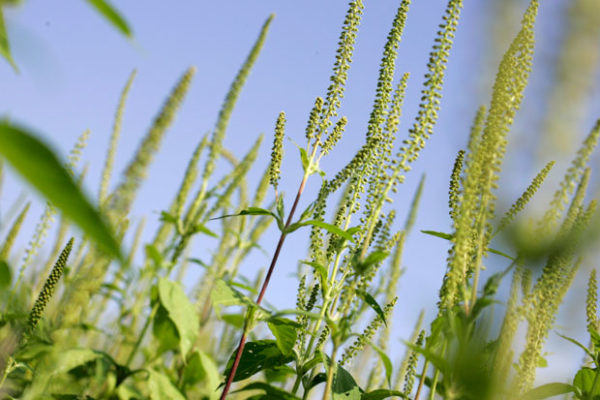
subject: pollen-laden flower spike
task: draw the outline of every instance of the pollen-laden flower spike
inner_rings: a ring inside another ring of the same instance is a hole
[[[463,165],[464,158],[465,154],[465,150],[460,150],[457,155],[453,168],[450,181],[449,190],[449,213],[452,219],[455,219],[458,210],[458,206],[460,197],[460,177]]]
[[[341,137],[345,129],[348,120],[346,116],[343,116],[336,124],[331,133],[327,138],[325,142],[322,147],[322,155],[326,155],[335,145]]]
[[[315,99],[315,103],[310,113],[309,118],[306,129],[306,137],[308,144],[315,138],[315,133],[317,128],[319,124],[319,118],[323,107],[324,101],[322,97],[318,97]]]
[[[5,239],[4,243],[0,252],[0,260],[7,260],[9,256],[12,246],[19,232],[30,206],[30,203],[28,202],[18,216],[11,227]]]
[[[596,271],[597,270],[593,269],[590,271],[590,275],[588,283],[588,290],[586,300],[586,306],[587,328],[591,336],[593,330],[597,330],[598,328],[597,306],[598,298],[597,299],[598,288],[596,275]],[[597,351],[597,348],[592,351]]]
[[[416,351],[412,350],[410,354],[408,364],[407,371],[405,377],[404,389],[403,391],[405,395],[409,396],[412,391],[415,377],[418,359],[418,354]],[[422,346],[424,339],[425,333],[422,329],[415,343],[416,346]]]
[[[271,156],[271,161],[269,171],[270,182],[273,187],[277,192],[278,183],[280,176],[280,170],[283,154],[283,139],[285,135],[285,123],[286,121],[284,112],[281,112],[278,117],[275,128],[275,132]]]
[[[29,315],[28,326],[30,334],[36,326],[52,296],[56,288],[56,286],[63,273],[69,255],[72,249],[73,243],[73,238],[71,238],[61,253],[57,261],[45,283]]]
[[[521,211],[537,191],[544,181],[552,168],[555,162],[551,161],[538,173],[526,190],[511,207],[502,218],[498,226],[497,233],[507,227],[514,219],[517,213]]]
[[[345,17],[336,52],[336,58],[330,80],[330,84],[328,88],[318,130],[316,137],[319,142],[322,135],[332,125],[331,118],[337,116],[337,112],[344,94],[347,75],[351,62],[358,30],[364,6],[362,0],[354,0],[349,4],[349,8]]]

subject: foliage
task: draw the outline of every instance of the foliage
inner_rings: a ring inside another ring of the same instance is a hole
[[[543,216],[528,229],[535,238],[520,241],[519,217],[555,164],[550,161],[502,217],[497,214],[498,185],[509,132],[522,101],[532,67],[538,0],[531,0],[523,16],[520,29],[500,62],[489,106],[478,109],[465,150],[459,151],[450,173],[448,205],[452,232],[420,231],[447,240],[450,246],[435,317],[428,328],[423,327],[423,312],[407,344],[406,358],[397,362],[389,353],[393,309],[400,302],[397,294],[404,245],[413,228],[425,181],[422,177],[402,228],[395,227],[397,213],[389,204],[428,141],[437,122],[446,71],[463,4],[461,0],[449,0],[429,56],[418,111],[405,139],[396,144],[409,74],[396,75],[396,60],[411,1],[400,2],[386,41],[363,145],[336,174],[327,174],[320,169],[320,159],[334,153],[352,119],[339,113],[363,10],[362,0],[351,0],[345,17],[329,84],[323,96],[315,99],[305,130],[306,145],[298,146],[303,175],[293,201],[277,190],[282,176],[286,112],[276,117],[271,158],[251,199],[246,183],[262,141],[261,135],[240,161],[222,145],[235,104],[265,41],[273,16],[269,17],[228,91],[212,132],[197,142],[172,203],[163,211],[154,238],[140,247],[143,221],[133,230],[131,209],[140,185],[191,84],[195,69],[189,68],[174,87],[112,193],[109,187],[126,101],[136,71],[126,83],[119,102],[96,205],[81,192],[84,175],[75,168],[90,132],[85,132],[75,146],[67,163],[61,162],[50,148],[25,129],[8,122],[0,123],[0,155],[49,201],[20,268],[15,270],[13,245],[29,209],[28,203],[15,218],[0,251],[0,372],[1,398],[219,399],[311,399],[418,399],[428,387],[428,399],[541,399],[565,393],[582,400],[600,397],[600,325],[597,310],[597,279],[591,271],[586,308],[589,347],[560,334],[590,357],[568,383],[551,383],[532,388],[537,368],[545,363],[543,351],[559,307],[584,259],[583,247],[594,232],[596,202],[585,200],[592,170],[587,165],[600,136],[600,120],[584,141]],[[296,309],[281,309],[262,302],[282,257],[287,236],[302,235],[303,227],[310,228],[310,245],[298,276]],[[238,271],[272,222],[280,235],[267,272],[251,278]],[[57,211],[63,216],[52,255],[46,265],[36,266],[33,259]],[[492,329],[492,306],[499,302],[499,285],[510,276],[510,291],[496,329]],[[88,1],[125,34],[131,33],[126,24],[104,1]],[[202,258],[187,257],[193,239],[210,237],[215,250]],[[503,256],[504,268],[481,279],[488,254]],[[496,250],[495,236],[505,230],[517,237],[511,250]],[[191,262],[205,268],[198,282],[180,284]],[[0,50],[7,61],[11,59],[0,7]],[[311,203],[304,200],[305,186],[314,180],[322,186]],[[232,168],[221,176],[215,176],[217,162],[223,157]],[[515,344],[521,326],[526,338],[518,355]],[[82,231],[65,242],[71,223]],[[128,232],[135,231],[131,246],[121,245]],[[204,159],[201,175],[197,166]]]

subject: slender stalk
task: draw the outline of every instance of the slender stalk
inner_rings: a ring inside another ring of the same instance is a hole
[[[327,377],[325,390],[323,394],[322,400],[328,400],[329,398],[329,394],[332,390],[333,378],[335,370],[337,367],[335,360],[337,351],[338,350],[338,346],[334,344],[331,357],[331,364],[327,373]]]
[[[416,394],[415,395],[414,400],[418,400],[425,381],[425,378],[429,364],[429,361],[426,359],[423,366],[421,377],[419,381],[419,383]]]
[[[262,287],[256,300],[256,304],[259,305],[262,301],[265,294],[284,242],[287,235],[286,229],[291,223],[300,198],[305,186],[309,173],[308,174],[309,168],[307,168],[302,180],[284,228],[281,234],[268,270],[267,274],[264,279]],[[245,321],[244,331],[241,336],[232,367],[227,378],[225,386],[220,398],[221,400],[225,399],[229,391],[237,370],[246,341],[247,337],[247,326],[248,320]]]

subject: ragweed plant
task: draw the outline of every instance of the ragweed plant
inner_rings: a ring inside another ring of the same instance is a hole
[[[533,388],[537,367],[544,362],[544,345],[552,330],[557,312],[577,272],[586,264],[584,247],[594,236],[596,202],[585,197],[594,173],[589,160],[600,135],[599,121],[585,140],[541,218],[526,225],[520,220],[555,165],[550,160],[503,215],[498,213],[499,181],[510,132],[532,72],[538,0],[528,2],[518,32],[500,61],[489,105],[478,108],[463,150],[459,150],[449,168],[448,217],[452,232],[421,231],[448,241],[449,248],[437,305],[427,328],[423,311],[406,343],[406,354],[396,362],[394,308],[408,303],[399,288],[403,272],[402,257],[418,225],[417,215],[426,180],[423,174],[406,213],[391,206],[408,175],[433,135],[441,107],[446,72],[463,5],[462,0],[448,0],[428,59],[416,115],[405,131],[400,124],[408,97],[409,73],[399,73],[398,52],[409,17],[411,0],[400,0],[385,42],[362,145],[337,172],[322,171],[323,157],[334,157],[347,130],[356,130],[354,115],[340,115],[364,7],[362,0],[351,0],[344,19],[328,87],[312,103],[297,153],[285,148],[286,123],[295,111],[281,111],[268,125],[273,136],[270,161],[258,167],[261,177],[254,189],[248,185],[264,139],[260,134],[244,155],[237,157],[223,144],[242,88],[266,43],[273,16],[268,17],[226,95],[213,128],[195,141],[176,193],[160,214],[152,238],[143,244],[147,219],[132,215],[134,200],[191,84],[196,68],[189,68],[177,82],[114,189],[110,190],[119,137],[135,70],[121,91],[95,206],[81,191],[88,169],[77,167],[89,133],[82,134],[65,164],[31,134],[8,123],[0,123],[0,154],[47,198],[47,206],[23,258],[14,251],[30,203],[17,210],[0,249],[0,295],[3,301],[0,317],[1,398],[218,399],[423,399],[539,399],[566,393],[580,399],[594,399],[600,392],[596,272],[590,274],[585,308],[589,345],[564,337],[589,355],[570,383],[551,383]],[[287,236],[300,237],[307,226],[308,252],[299,262],[295,309],[282,309],[263,300],[271,285],[281,280],[277,265],[290,261],[285,249]],[[283,157],[299,157],[303,172],[295,196],[289,199],[279,186],[287,179]],[[38,266],[34,255],[41,249],[53,215],[62,213],[51,255]],[[269,255],[269,267],[250,277],[245,267],[255,249]],[[492,309],[506,277],[511,281],[501,318],[494,324]],[[274,248],[262,237],[271,226],[279,232]],[[72,239],[63,247],[73,225],[80,226],[76,249]],[[213,247],[211,252],[199,252],[193,242],[199,239]],[[317,193],[313,199],[304,198],[311,184]],[[199,277],[189,273],[192,266],[203,269]],[[499,269],[492,256],[506,262]],[[497,241],[505,234],[512,240]]]

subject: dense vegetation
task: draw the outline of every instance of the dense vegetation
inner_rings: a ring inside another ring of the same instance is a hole
[[[49,201],[22,260],[14,257],[13,248],[30,205],[26,203],[14,217],[0,248],[0,397],[9,398],[217,399],[366,399],[540,399],[560,394],[586,399],[600,398],[600,324],[597,312],[597,278],[591,270],[586,307],[588,346],[565,336],[565,345],[582,347],[589,357],[568,383],[551,383],[533,388],[537,368],[544,363],[544,346],[566,292],[583,261],[584,245],[595,239],[598,225],[595,200],[585,199],[592,172],[587,164],[600,136],[600,120],[594,125],[578,150],[542,217],[524,223],[517,217],[543,183],[555,163],[550,160],[506,213],[497,210],[498,182],[507,146],[507,135],[522,101],[532,67],[539,0],[531,0],[522,17],[520,28],[499,63],[490,103],[476,110],[470,134],[448,175],[451,232],[422,231],[448,241],[447,267],[439,293],[437,315],[427,328],[418,320],[403,360],[396,360],[388,353],[404,243],[413,229],[423,186],[422,178],[409,210],[395,210],[390,204],[433,133],[441,105],[446,66],[460,18],[463,0],[449,0],[429,57],[417,115],[404,135],[399,126],[409,74],[396,74],[396,60],[411,1],[401,0],[384,46],[374,99],[363,144],[349,162],[333,175],[320,170],[321,158],[333,156],[351,118],[339,114],[363,10],[362,0],[352,0],[345,15],[329,83],[322,97],[317,97],[307,118],[304,144],[286,155],[299,158],[304,172],[294,198],[279,192],[287,114],[281,112],[275,122],[271,159],[257,187],[248,189],[247,178],[256,162],[262,135],[240,161],[222,145],[234,106],[265,41],[273,16],[268,18],[226,96],[213,130],[198,141],[170,206],[162,212],[159,227],[150,243],[140,243],[143,222],[134,227],[130,219],[132,204],[151,163],[192,82],[195,69],[190,67],[175,85],[113,191],[109,189],[125,104],[136,72],[128,79],[119,101],[98,198],[92,202],[79,190],[86,174],[78,166],[89,132],[83,132],[65,163],[28,130],[8,121],[0,122],[0,155]],[[285,253],[286,238],[310,232],[310,246],[298,274],[296,309],[279,309],[261,302]],[[254,277],[243,276],[239,269],[271,224],[278,228],[279,240],[274,248],[264,248],[273,258],[267,270]],[[35,257],[57,212],[62,215],[51,255],[45,264],[35,265]],[[189,256],[191,238],[204,235],[217,239],[213,254],[202,259]],[[481,276],[489,253],[505,259],[504,268]],[[191,264],[199,264],[205,271],[197,282],[180,284]],[[514,247],[509,251],[495,249],[494,237],[510,231]],[[12,64],[0,13],[0,50]],[[509,297],[498,300],[497,290],[503,279],[511,279]],[[313,180],[321,186],[315,198],[304,198],[306,183]],[[232,168],[220,177],[215,168],[222,157]],[[126,23],[113,11],[107,15],[118,28]],[[501,315],[490,311],[498,301],[506,303]],[[72,236],[71,225],[79,227],[84,234]],[[134,242],[120,245],[131,230]],[[89,2],[102,9],[105,2]],[[400,215],[407,221],[398,228]]]

